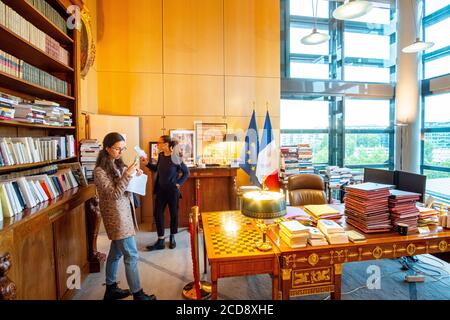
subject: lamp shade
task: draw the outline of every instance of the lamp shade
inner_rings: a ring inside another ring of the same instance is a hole
[[[418,37],[415,42],[412,44],[402,49],[402,52],[407,53],[415,53],[426,50],[432,47],[435,44],[432,42],[427,42],[421,41]]]
[[[306,36],[301,39],[301,43],[307,45],[315,45],[320,44],[326,42],[330,39],[329,35],[317,31],[314,27],[313,32]]]
[[[258,219],[273,219],[281,217],[286,215],[286,203],[284,195],[281,193],[266,191],[256,191],[245,193],[242,199],[242,214],[248,217]]]
[[[351,0],[335,9],[333,12],[333,16],[335,19],[344,20],[355,19],[360,17],[366,14],[371,10],[373,6],[370,2],[361,0]]]

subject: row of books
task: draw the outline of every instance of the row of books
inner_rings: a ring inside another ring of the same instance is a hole
[[[66,95],[68,94],[68,83],[56,77],[17,58],[5,52],[0,50],[0,71],[11,75],[24,80],[46,88]]]
[[[309,144],[300,144],[293,146],[284,146],[280,148],[280,155],[281,159],[280,164],[280,177],[286,181],[289,176],[299,174],[306,174],[304,173],[313,174],[314,172],[314,168],[312,164],[312,150]]]
[[[73,135],[66,135],[67,136],[32,138],[34,137],[18,137],[0,138],[0,166],[8,166],[20,164],[26,164],[70,158],[75,156],[75,144]]]
[[[363,176],[360,171],[347,168],[343,168],[336,166],[327,166],[325,172],[325,177],[328,182],[331,189],[337,189],[346,184],[357,184],[362,182]]]
[[[68,33],[66,20],[49,4],[44,0],[26,0],[32,5],[52,22],[63,32],[66,34]]]
[[[55,59],[69,66],[69,52],[65,49],[55,40],[37,28],[11,8],[0,1],[0,24],[4,26],[19,36]]]
[[[42,203],[52,200],[60,196],[65,192],[79,186],[78,182],[70,169],[62,169],[51,175],[45,174],[41,175],[22,177],[0,182],[0,190],[1,212],[0,217],[11,218],[20,213],[27,208],[31,209]]]
[[[85,139],[80,141],[80,154],[81,156],[80,161],[85,175],[89,182],[93,180],[93,173],[98,155],[101,149],[100,143],[95,139]]]

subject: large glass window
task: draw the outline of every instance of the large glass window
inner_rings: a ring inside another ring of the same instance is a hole
[[[449,5],[450,5],[450,0],[426,0],[428,1],[424,1],[425,7],[425,15],[429,15]]]

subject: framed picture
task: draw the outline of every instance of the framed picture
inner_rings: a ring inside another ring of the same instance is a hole
[[[195,165],[195,135],[194,137],[195,130],[174,129],[176,130],[170,130],[170,138],[178,140],[182,150],[183,154],[183,160],[186,165],[191,167]]]
[[[223,165],[227,163],[227,147],[225,143],[225,137],[227,133],[227,123],[211,123],[195,122],[196,155],[195,158],[197,164],[216,165]]]
[[[149,161],[153,160],[157,161],[158,159],[159,152],[157,146],[157,142],[150,142],[149,145],[149,150],[150,156]]]

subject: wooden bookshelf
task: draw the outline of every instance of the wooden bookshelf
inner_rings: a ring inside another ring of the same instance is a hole
[[[0,126],[5,126],[18,127],[42,129],[59,130],[74,130],[77,128],[74,126],[55,126],[39,124],[23,122],[18,121],[14,120],[8,120],[0,119]]]
[[[70,36],[66,34],[62,31],[52,22],[40,12],[31,4],[25,0],[3,0],[4,3],[13,9],[23,17],[34,25],[39,29],[57,41],[62,45],[64,44],[69,45],[73,45],[74,41]]]
[[[6,166],[0,167],[0,174],[2,174],[10,172],[19,171],[27,169],[31,169],[36,167],[40,167],[44,166],[63,162],[71,160],[76,161],[78,157],[74,156],[76,157],[71,157],[63,159],[53,160],[34,163],[24,164],[15,165],[11,166]]]
[[[44,99],[54,101],[70,102],[75,100],[74,96],[69,96],[46,88],[23,80],[16,77],[0,71],[0,87],[7,88],[16,92],[20,93],[21,92],[30,96],[33,96]]]
[[[32,65],[43,70],[45,70],[50,73],[65,72],[74,72],[74,69],[50,56],[46,53],[34,45],[0,24],[0,38],[3,42],[1,46],[4,51],[13,55],[17,58],[23,60]]]

